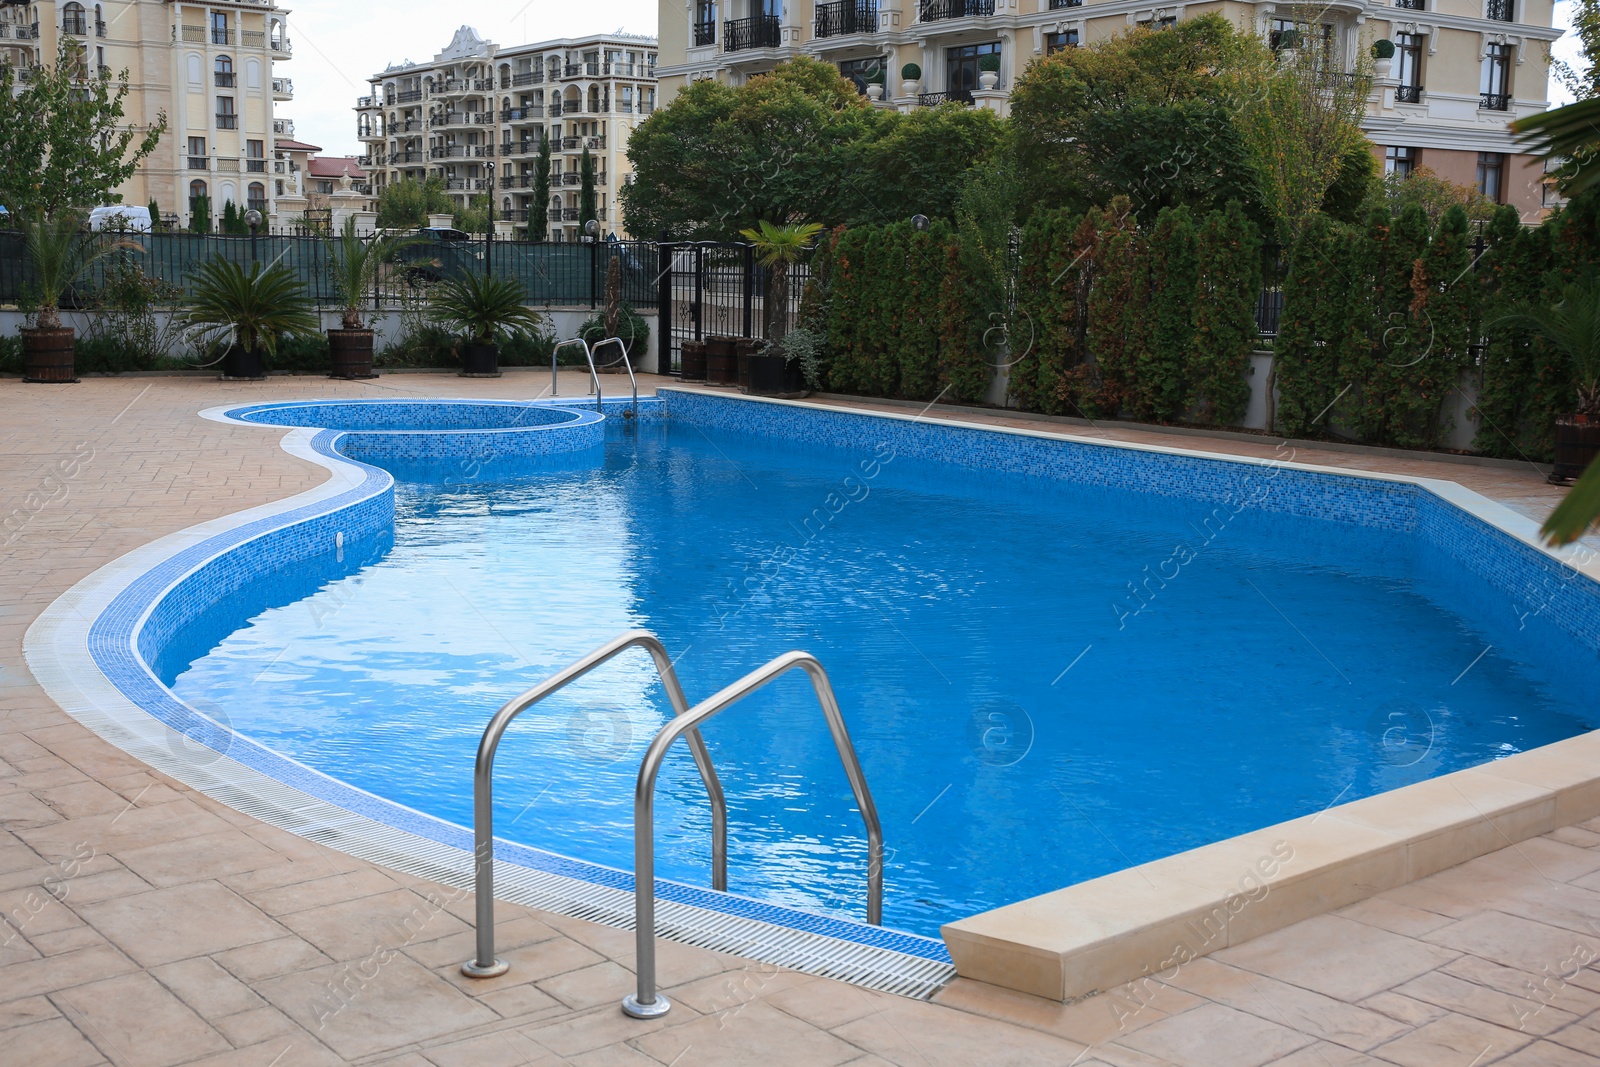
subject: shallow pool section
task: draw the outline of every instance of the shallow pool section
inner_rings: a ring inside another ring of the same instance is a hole
[[[382,462],[397,475],[393,545],[375,541],[363,566],[258,578],[240,600],[262,606],[237,632],[175,633],[157,667],[180,697],[244,736],[339,780],[419,811],[470,827],[472,755],[494,708],[623,629],[646,627],[662,636],[692,701],[792,647],[816,653],[830,672],[885,824],[887,926],[934,935],[939,924],[1148,860],[1576,734],[1597,725],[1583,696],[1595,684],[1594,650],[1554,624],[1571,589],[1522,599],[1459,566],[1431,508],[1450,507],[1405,484],[1386,497],[1345,491],[1346,477],[1271,486],[1283,506],[1219,507],[1215,495],[1128,488],[921,458],[907,434],[955,434],[934,426],[787,442],[684,407],[681,418],[635,426],[610,419],[603,447],[563,458],[509,455],[471,468],[396,455]],[[764,900],[858,919],[865,889],[865,843],[843,774],[804,678],[794,675],[717,719],[706,732],[730,799],[730,890]],[[644,746],[669,712],[646,659],[622,658],[522,718],[502,743],[497,768],[498,835],[598,864],[631,868],[632,787]],[[706,885],[710,819],[694,767],[681,752],[663,774],[658,812],[660,874]],[[1158,477],[1191,461],[1136,454]]]

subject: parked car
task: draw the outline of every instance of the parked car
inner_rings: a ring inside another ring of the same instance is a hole
[[[150,233],[152,228],[149,210],[147,206],[117,205],[95,207],[91,211],[88,222],[90,230],[97,231],[109,230],[142,233]]]
[[[432,284],[470,272],[482,271],[481,239],[460,229],[423,227],[416,231],[416,242],[405,247],[400,254],[400,260],[404,263],[407,276],[413,283]]]

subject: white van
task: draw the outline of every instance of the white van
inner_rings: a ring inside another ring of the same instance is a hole
[[[151,233],[151,218],[148,207],[124,205],[99,206],[91,210],[89,218],[89,228],[94,231],[112,230],[142,233]]]

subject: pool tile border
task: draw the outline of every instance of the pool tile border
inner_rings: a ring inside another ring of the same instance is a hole
[[[1600,730],[1376,795],[948,923],[941,929],[959,975],[1055,1000],[1068,1001],[1119,988],[1137,1004],[1149,998],[1143,983],[1172,980],[1192,960],[1600,813]],[[1554,627],[1592,652],[1600,646],[1600,561],[1586,549],[1546,549],[1534,522],[1455,482],[1063,435],[1046,431],[925,420],[914,416],[673,387],[660,389],[669,416],[760,434],[870,449],[885,441],[903,454],[973,466],[998,466],[1022,474],[1228,502],[1270,467],[1334,505],[1316,516],[1414,532],[1432,546],[1446,565],[1463,567],[1509,597],[1526,597],[1523,622]],[[1275,474],[1271,491],[1252,493],[1251,505],[1297,513],[1300,503],[1280,493]],[[1170,471],[1152,470],[1149,454],[1182,457]]]

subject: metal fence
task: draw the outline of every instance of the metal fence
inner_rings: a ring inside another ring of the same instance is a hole
[[[698,341],[710,336],[753,338],[767,336],[772,294],[771,272],[756,262],[752,245],[743,243],[697,242],[689,243],[662,243],[656,246],[656,298],[663,362],[677,372],[683,340]],[[797,322],[802,297],[810,275],[808,263],[802,262],[789,266],[785,295],[789,323]]]
[[[522,283],[527,304],[598,307],[604,301],[607,270],[613,257],[621,264],[622,298],[637,308],[653,306],[658,298],[654,283],[655,245],[646,241],[585,242],[463,241],[420,242],[404,249],[383,270],[371,298],[375,306],[395,306],[415,297],[429,285],[468,272],[488,270],[496,276],[515,278]],[[334,308],[340,301],[329,264],[329,241],[313,236],[288,235],[232,236],[161,232],[115,234],[115,250],[99,260],[68,296],[67,306],[92,307],[110,272],[134,266],[146,276],[172,287],[180,300],[191,296],[199,267],[219,257],[242,265],[278,263],[291,269],[317,305]],[[24,301],[34,280],[20,233],[0,230],[0,304]]]

